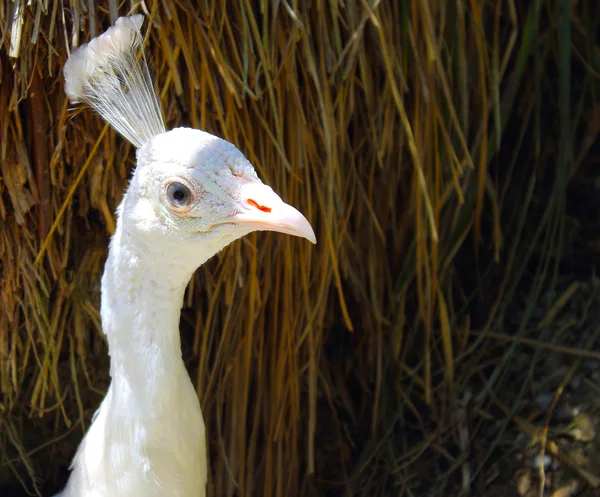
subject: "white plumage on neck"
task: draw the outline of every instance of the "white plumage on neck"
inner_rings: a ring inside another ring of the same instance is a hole
[[[120,215],[117,230],[111,243],[102,283],[101,323],[108,339],[111,361],[111,384],[104,400],[74,459],[72,474],[63,497],[151,496],[200,497],[205,495],[207,468],[205,429],[198,398],[181,357],[179,320],[185,287],[195,267],[186,257],[178,258],[168,254],[162,245],[152,247],[129,230]],[[195,255],[205,259],[214,254]]]

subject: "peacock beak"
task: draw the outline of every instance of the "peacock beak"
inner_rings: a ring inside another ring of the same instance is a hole
[[[305,238],[315,245],[317,241],[314,230],[305,216],[292,206],[286,203],[267,185],[253,183],[244,185],[240,212],[228,218],[224,222],[242,225],[253,230],[272,231]]]

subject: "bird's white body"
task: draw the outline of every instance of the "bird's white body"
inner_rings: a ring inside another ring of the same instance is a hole
[[[117,231],[113,238],[102,282],[102,300],[101,311],[103,327],[108,339],[111,359],[111,385],[73,461],[73,471],[63,497],[149,496],[200,497],[205,495],[207,468],[205,429],[198,398],[181,357],[179,330],[179,318],[185,287],[194,268],[180,251],[166,254],[164,244],[148,245],[127,230],[127,223],[120,219]]]
[[[157,99],[153,93],[145,63],[136,53],[142,42],[139,32],[142,16],[119,19],[113,28],[73,53],[64,69],[67,93],[71,99],[88,102],[119,131],[138,147],[136,168],[127,191],[118,209],[116,231],[112,239],[102,280],[101,303],[102,327],[109,344],[111,385],[72,463],[72,474],[60,497],[205,497],[208,470],[205,428],[198,398],[181,357],[179,322],[185,289],[195,270],[234,240],[256,230],[271,230],[303,237],[316,242],[312,227],[300,212],[287,204],[259,179],[253,167],[238,149],[230,143],[203,131],[187,128],[164,131]]]
[[[73,471],[68,484],[63,493],[63,497],[97,497],[120,496],[176,497],[205,496],[207,469],[206,453],[204,449],[204,426],[196,397],[190,395],[191,383],[178,380],[169,386],[171,394],[166,397],[177,406],[177,410],[156,411],[154,407],[144,403],[132,409],[131,404],[122,406],[123,393],[115,393],[121,388],[130,388],[123,379],[113,384],[77,454]]]

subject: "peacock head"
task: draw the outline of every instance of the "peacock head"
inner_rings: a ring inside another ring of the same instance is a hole
[[[155,136],[139,149],[137,167],[128,190],[124,212],[128,212],[126,223],[138,232],[151,236],[153,240],[161,239],[167,244],[193,245],[193,242],[201,242],[204,247],[218,250],[234,240],[256,230],[273,231],[303,237],[316,244],[316,237],[310,224],[300,212],[285,202],[267,185],[260,180],[251,164],[239,150],[231,143],[201,130],[189,128],[177,128]]]
[[[198,129],[180,128],[166,131],[160,105],[142,48],[143,42],[141,31],[144,16],[137,14],[130,17],[121,17],[105,32],[72,52],[64,66],[65,90],[71,102],[86,102],[138,149],[137,166],[126,196],[119,209],[120,220],[127,225],[127,232],[144,239],[146,247],[170,257],[172,251],[181,256],[189,251],[203,254],[205,258],[217,252],[230,242],[256,230],[276,231],[306,238],[316,244],[316,239],[312,227],[303,215],[285,202],[268,186],[261,182],[251,164],[233,144]],[[189,260],[200,264],[204,258],[190,255]]]

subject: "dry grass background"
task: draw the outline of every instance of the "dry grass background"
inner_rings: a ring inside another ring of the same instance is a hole
[[[236,144],[282,197],[303,211],[316,229],[318,246],[290,237],[259,233],[237,242],[199,270],[190,285],[182,318],[183,349],[209,425],[213,495],[396,495],[423,487],[443,492],[480,485],[497,436],[510,419],[499,415],[489,445],[486,429],[496,391],[508,383],[514,344],[489,339],[501,332],[504,316],[526,269],[533,265],[546,283],[561,253],[566,184],[586,159],[598,133],[598,8],[593,1],[439,0],[268,1],[164,0],[94,2],[90,0],[5,0],[0,3],[0,346],[0,482],[18,481],[35,493],[69,461],[107,385],[107,356],[99,318],[99,282],[116,209],[134,161],[134,151],[90,110],[72,109],[63,92],[62,68],[69,49],[103,32],[120,14],[146,13],[147,42],[168,126],[187,125],[210,131]],[[530,333],[525,319],[517,335]]]

